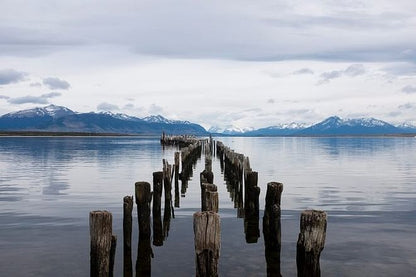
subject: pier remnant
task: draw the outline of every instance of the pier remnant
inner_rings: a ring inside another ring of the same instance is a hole
[[[196,255],[196,276],[199,277],[218,276],[218,262],[220,254],[221,239],[220,232],[220,218],[217,213],[209,211],[199,212],[194,213],[193,218],[195,251]]]
[[[132,249],[131,245],[132,237],[132,218],[133,200],[133,196],[125,196],[123,199],[123,276],[128,277],[133,277],[132,258]]]
[[[112,214],[107,211],[91,211],[89,216],[90,238],[90,276],[95,277],[106,277],[110,275],[110,258],[112,242]]]
[[[320,263],[319,261],[321,252],[324,247],[326,234],[327,220],[327,215],[324,211],[312,210],[306,210],[302,212],[300,219],[300,231],[297,243],[297,254],[296,259],[297,265],[298,277],[304,277],[309,276],[316,277],[320,277]]]

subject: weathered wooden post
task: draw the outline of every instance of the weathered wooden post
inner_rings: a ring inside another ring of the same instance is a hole
[[[219,207],[218,191],[211,191],[207,189],[205,192],[205,207],[203,207],[202,211],[212,211],[218,213]]]
[[[164,159],[164,169],[163,174],[164,182],[163,180],[164,185],[165,195],[164,212],[163,221],[163,237],[166,238],[168,237],[170,226],[170,221],[172,213],[171,188],[172,188],[171,181],[171,165],[169,165]]]
[[[174,157],[174,173],[175,191],[175,197],[174,206],[178,208],[180,207],[179,187],[179,166],[180,152],[175,152]]]
[[[324,211],[312,210],[306,210],[302,212],[300,219],[300,231],[297,243],[297,267],[298,277],[320,277],[320,254],[324,247],[326,235],[327,219],[327,215]]]
[[[213,184],[206,183],[202,183],[201,186],[201,211],[207,211],[207,197],[206,192],[208,191],[213,192],[217,192],[217,186]],[[216,200],[212,198],[212,199],[210,198],[209,201],[214,201]],[[216,204],[214,203],[210,203],[211,206]],[[218,209],[218,202],[217,204],[216,203]],[[217,196],[217,201],[218,199],[218,194]],[[211,196],[208,196],[208,197],[212,197]],[[216,196],[212,196],[213,197],[215,197]]]
[[[245,225],[246,243],[256,243],[260,235],[259,224],[259,199],[260,189],[257,185],[258,179],[258,173],[254,171],[249,171],[247,174],[246,186],[244,207],[245,213],[245,217],[244,219]]]
[[[163,183],[163,173],[164,172],[160,171],[158,172],[154,172],[153,175],[153,206],[152,210],[153,216],[153,245],[158,246],[162,246],[163,244],[163,229],[161,215],[161,199]]]
[[[132,218],[133,200],[133,196],[125,196],[123,199],[123,256],[123,274],[125,277],[129,277],[133,276],[132,259],[132,249],[131,245],[132,235]]]
[[[221,235],[220,234],[220,218],[218,214],[214,212],[207,211],[205,212],[198,212],[194,213],[193,218],[195,250],[196,254],[196,277],[211,276],[215,277],[218,276],[218,262],[220,254]]]
[[[135,195],[137,207],[138,220],[139,226],[139,233],[138,252],[136,264],[136,276],[150,276],[151,261],[152,251],[150,245],[151,230],[150,223],[150,203],[152,198],[152,194],[150,188],[150,184],[147,182],[135,182]]]
[[[280,271],[280,262],[281,240],[281,210],[280,206],[281,200],[281,194],[283,190],[283,184],[275,182],[271,182],[267,184],[266,200],[263,221],[263,230],[265,246],[265,254],[267,266],[267,276],[281,276]]]
[[[110,255],[112,243],[112,214],[107,211],[92,211],[89,216],[90,236],[90,276],[95,277],[105,277],[109,276],[110,272]]]
[[[150,222],[150,204],[152,197],[150,186],[149,182],[135,182],[135,195],[137,207],[137,211],[139,227],[139,237],[147,238],[148,237],[150,238],[151,233]]]
[[[114,267],[115,257],[117,241],[117,237],[116,235],[112,235],[111,243],[110,254],[110,258],[109,273],[109,277],[113,277],[114,275]]]

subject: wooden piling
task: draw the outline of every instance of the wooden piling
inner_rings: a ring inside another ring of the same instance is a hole
[[[110,268],[110,256],[112,240],[112,214],[107,211],[92,211],[89,216],[90,238],[90,276],[95,277],[105,277],[109,276]]]
[[[258,239],[260,235],[259,224],[259,199],[260,189],[257,185],[258,179],[258,173],[254,171],[249,171],[247,174],[247,178],[245,188],[245,199],[244,206],[245,217],[244,219],[245,225],[246,243],[257,243]]]
[[[327,216],[324,211],[312,210],[306,210],[302,212],[300,219],[300,231],[297,243],[297,254],[296,259],[297,265],[298,277],[304,277],[308,276],[315,277],[320,277],[320,263],[319,261],[321,252],[324,247],[326,234],[327,220]]]
[[[158,172],[154,172],[153,175],[153,205],[152,209],[153,219],[153,245],[158,246],[162,246],[163,244],[163,229],[161,215],[161,199],[163,183],[163,173],[164,172],[160,171]]]
[[[212,191],[206,190],[205,193],[205,207],[202,207],[202,211],[212,211],[218,214],[219,206],[218,191]]]
[[[199,277],[211,276],[215,277],[218,276],[218,262],[220,254],[221,235],[220,234],[220,216],[216,213],[207,211],[205,212],[198,212],[194,213],[193,218],[195,251],[196,253],[196,276]]]
[[[207,211],[207,197],[206,192],[208,191],[213,192],[217,192],[217,186],[213,184],[206,183],[202,183],[201,186],[201,211]],[[209,202],[210,201],[214,201],[216,200],[210,198]],[[210,203],[211,206],[216,204],[214,203]],[[217,197],[218,199],[218,194]],[[210,197],[212,196],[207,196]],[[217,206],[218,208],[218,203]],[[213,197],[215,197],[214,195]]]
[[[135,195],[137,207],[137,211],[139,227],[139,237],[146,238],[150,238],[151,233],[150,222],[150,204],[152,197],[150,186],[149,182],[135,182]]]
[[[280,271],[280,263],[281,241],[281,210],[280,206],[281,200],[281,194],[283,190],[283,184],[275,182],[271,182],[267,184],[266,200],[263,221],[263,229],[265,248],[265,254],[267,266],[267,276],[281,276]]]
[[[180,152],[175,152],[174,157],[174,177],[175,193],[175,197],[174,206],[177,208],[181,207],[180,206],[179,187],[179,168]]]
[[[129,277],[133,276],[132,259],[132,249],[131,245],[132,237],[132,218],[133,200],[133,196],[125,196],[123,199],[123,274],[125,277]]]
[[[116,235],[112,235],[111,243],[110,254],[109,274],[109,277],[113,277],[114,275],[114,269],[115,257],[117,241],[117,237]]]

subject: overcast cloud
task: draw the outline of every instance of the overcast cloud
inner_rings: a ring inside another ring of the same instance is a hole
[[[27,75],[26,73],[17,71],[13,69],[3,69],[1,70],[0,71],[0,85],[5,85],[19,82],[24,80],[25,76]]]
[[[25,2],[6,0],[0,2],[0,94],[11,98],[0,101],[0,114],[20,109],[52,102],[82,112],[101,110],[123,112],[137,116],[160,114],[168,118],[194,121],[206,127],[237,125],[241,127],[263,127],[296,121],[301,122],[316,122],[332,115],[347,116],[359,114],[396,122],[409,121],[416,123],[416,114],[409,109],[399,109],[398,106],[416,102],[414,87],[416,80],[416,2],[412,0],[291,1],[260,0],[255,2],[248,0],[213,1],[195,0],[113,1],[79,1],[29,0]],[[45,88],[55,91],[71,90],[59,97],[43,95]]]

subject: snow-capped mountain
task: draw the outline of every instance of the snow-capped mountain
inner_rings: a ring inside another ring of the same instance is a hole
[[[171,134],[183,134],[204,135],[208,133],[202,126],[185,121],[176,121],[167,119],[160,116],[152,116],[144,119],[119,113],[105,112],[76,113],[67,108],[59,106],[50,105],[42,108],[37,108],[20,111],[7,114],[0,117],[0,131],[44,131],[67,132],[109,133],[130,134],[147,134],[158,135],[164,132]]]
[[[310,126],[304,123],[297,123],[293,122],[291,123],[285,124],[281,124],[277,125],[250,131],[245,133],[246,136],[286,136],[291,135],[298,131]]]
[[[148,116],[141,119],[147,122],[153,123],[170,124],[192,124],[188,121],[170,120],[160,115],[151,115],[153,116]]]
[[[400,129],[384,121],[372,118],[346,119],[342,119],[337,116],[332,116],[316,124],[295,133],[297,135],[374,135],[389,134],[400,133]]]
[[[208,131],[208,132],[213,133],[227,135],[241,135],[245,133],[249,132],[253,130],[253,128],[241,128],[237,126],[231,125],[229,125],[223,128],[217,126],[211,127]]]
[[[15,112],[12,112],[4,115],[1,117],[16,118],[24,118],[43,117],[48,116],[54,118],[58,118],[64,116],[75,114],[76,113],[66,107],[53,105],[52,104],[42,108],[38,107],[31,109],[23,110]]]

